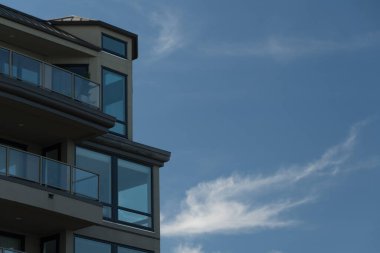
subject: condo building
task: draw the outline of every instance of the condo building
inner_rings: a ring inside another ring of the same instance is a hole
[[[159,168],[170,160],[170,152],[133,141],[132,63],[138,56],[138,35],[102,21],[71,16],[49,20],[43,20],[0,4],[0,253],[26,252],[31,253],[160,253]]]

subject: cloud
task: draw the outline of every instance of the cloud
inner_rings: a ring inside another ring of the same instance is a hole
[[[193,246],[188,245],[184,244],[181,244],[175,248],[173,252],[174,253],[204,253],[201,245]]]
[[[315,196],[310,193],[314,183],[307,181],[314,179],[320,180],[337,175],[344,169],[352,154],[357,141],[358,131],[368,122],[360,122],[352,127],[346,139],[340,143],[326,150],[319,159],[302,166],[292,166],[279,170],[271,175],[265,176],[233,175],[229,177],[223,177],[210,181],[200,183],[186,192],[186,197],[182,202],[182,209],[171,220],[165,219],[161,227],[162,236],[183,236],[207,234],[240,232],[244,230],[270,229],[286,227],[297,224],[296,220],[286,218],[286,213],[293,209],[311,202],[315,200]],[[301,192],[307,194],[303,196],[296,196],[291,192],[292,188],[306,181]]]
[[[153,42],[153,56],[160,57],[169,54],[180,48],[184,46],[185,39],[184,41],[183,29],[181,23],[180,15],[176,12],[167,8],[165,11],[155,12],[151,13],[151,20],[154,26],[158,28],[158,33],[157,37]]]
[[[276,36],[256,42],[246,43],[234,43],[236,42],[220,44],[213,43],[211,46],[204,47],[203,51],[210,54],[230,56],[239,56],[260,57],[271,58],[277,60],[291,60],[297,58],[313,55],[323,54],[340,51],[348,51],[357,50],[375,45],[377,45],[380,41],[380,32],[374,32],[343,40],[314,39],[306,38],[276,37]]]

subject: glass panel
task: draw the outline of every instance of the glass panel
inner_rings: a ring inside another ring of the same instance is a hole
[[[151,168],[143,165],[119,159],[118,162],[118,206],[146,213],[151,213]]]
[[[124,135],[126,134],[126,125],[118,122],[116,122],[114,126],[115,127],[113,127],[109,130],[112,132],[118,133]]]
[[[112,217],[112,208],[108,206],[103,206],[103,216],[104,218],[108,218],[111,219]]]
[[[48,89],[67,96],[72,97],[72,74],[66,71],[53,67],[49,65],[46,64],[44,65],[45,69],[45,74],[44,87]]]
[[[6,148],[1,146],[0,147],[0,174],[5,175],[6,173]]]
[[[110,37],[108,36],[103,35],[102,38],[102,46],[105,50],[113,53],[120,56],[125,57],[126,57],[126,43]]]
[[[117,253],[144,253],[147,251],[142,251],[134,249],[122,247],[120,246],[118,246],[117,249]]]
[[[17,237],[2,235],[0,235],[0,247],[3,248],[19,250],[22,250],[22,239]],[[3,251],[6,252],[6,251],[7,250]],[[11,250],[10,252],[12,252]]]
[[[9,74],[9,50],[8,50],[1,48],[0,49],[0,74],[10,75]]]
[[[100,102],[100,90],[99,85],[96,84],[88,80],[78,76],[75,76],[75,99],[76,99],[84,103],[95,106],[95,107],[99,108]]]
[[[45,241],[43,244],[43,252],[41,253],[58,253],[57,250],[57,240],[53,239],[55,240]]]
[[[12,55],[13,55],[12,62],[12,75],[13,77],[23,81],[28,82],[37,86],[41,85],[40,84],[40,73],[41,63],[38,61],[28,57],[13,52]]]
[[[100,201],[106,203],[111,204],[111,157],[100,153],[89,150],[83,148],[77,147],[76,150],[76,167],[80,167],[95,173],[99,175],[100,198],[99,196]]]
[[[125,122],[126,118],[126,99],[125,95],[126,91],[126,77],[123,75],[104,69],[103,70],[103,111],[106,113],[115,117],[119,120]],[[121,134],[125,134],[125,128],[121,128],[117,126],[113,129],[117,132]]]
[[[9,175],[25,179],[32,181],[39,182],[39,165],[40,159],[38,156],[20,151],[12,149],[8,149],[8,156],[9,162],[8,167]]]
[[[126,222],[135,224],[141,226],[151,228],[152,226],[151,217],[126,211],[119,209],[118,212],[118,220]]]
[[[77,253],[90,253],[88,252],[95,253],[111,253],[111,245],[109,244],[93,240],[86,239],[78,237],[75,237],[75,248],[74,252]]]
[[[42,183],[46,185],[64,190],[69,190],[70,166],[67,165],[59,162],[47,159],[43,159],[42,162]]]
[[[98,183],[99,181],[98,175],[97,175],[93,173],[76,168],[74,168],[73,183],[73,187],[74,193],[95,199],[98,199],[98,195],[99,187]]]

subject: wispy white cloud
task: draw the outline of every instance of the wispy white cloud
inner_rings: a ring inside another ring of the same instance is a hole
[[[167,55],[184,46],[185,41],[184,36],[183,29],[181,23],[181,18],[179,13],[167,7],[164,11],[157,11],[152,13],[150,17],[152,22],[154,26],[158,28],[157,36],[153,43],[153,55],[156,57],[162,57],[163,55]]]
[[[196,245],[196,246],[185,244],[180,244],[174,249],[173,253],[204,253],[201,245]]]
[[[380,42],[380,32],[375,32],[361,35],[344,40],[319,39],[303,38],[281,37],[276,36],[250,43],[235,43],[235,42],[220,44],[216,43],[203,48],[204,51],[210,54],[232,56],[269,57],[278,60],[291,60],[297,58],[313,55],[322,54],[333,52],[356,50],[376,45]]]
[[[319,159],[302,166],[293,166],[279,170],[270,176],[247,176],[235,175],[201,183],[188,190],[180,211],[172,220],[164,220],[160,230],[164,236],[183,236],[213,233],[232,233],[244,230],[267,229],[279,228],[294,225],[297,221],[285,217],[286,213],[291,210],[314,200],[315,196],[307,191],[311,191],[312,184],[303,185],[302,192],[306,194],[302,197],[291,194],[290,188],[310,179],[323,179],[337,175],[346,165],[353,152],[357,138],[359,129],[367,122],[361,122],[352,127],[346,139],[342,142],[326,150]],[[267,196],[271,194],[276,197],[259,199],[263,195]],[[284,196],[288,190],[289,194]]]

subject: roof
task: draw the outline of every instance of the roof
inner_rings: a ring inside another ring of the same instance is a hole
[[[7,6],[0,4],[0,17],[10,20],[29,27],[33,28],[64,39],[80,45],[100,52],[100,48],[75,36],[56,27],[48,21],[44,20],[38,18],[22,12],[11,8]]]
[[[54,25],[60,25],[64,26],[69,25],[75,26],[73,25],[84,26],[99,26],[113,31],[131,38],[132,40],[132,59],[136,59],[138,56],[138,35],[134,33],[128,31],[121,28],[102,21],[86,18],[81,17],[73,15],[74,16],[70,16],[59,18],[49,20],[50,23]]]

